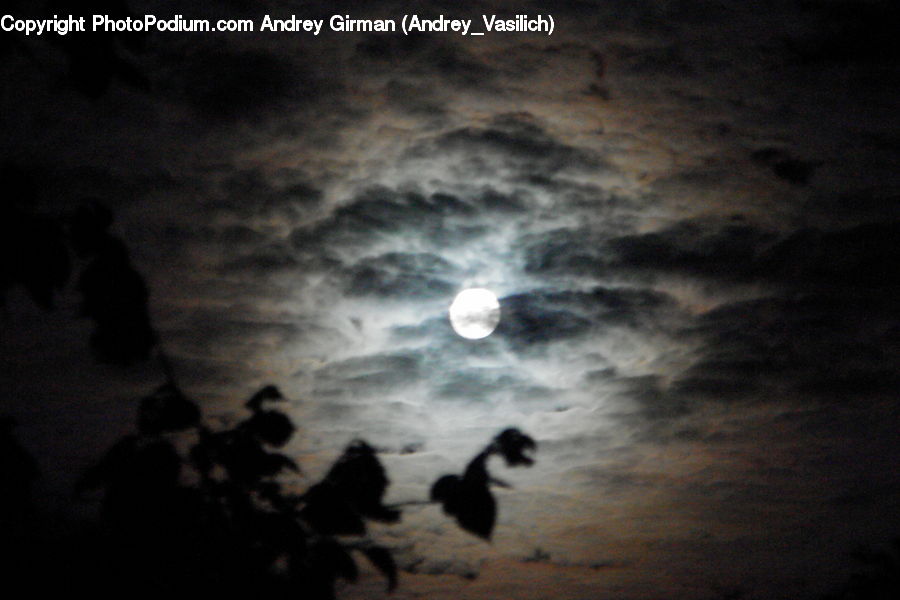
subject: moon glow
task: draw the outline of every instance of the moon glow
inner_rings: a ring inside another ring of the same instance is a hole
[[[479,339],[487,337],[495,330],[500,320],[500,307],[499,302],[495,294],[489,290],[482,288],[470,288],[459,293],[454,300],[449,309],[449,318],[452,326],[458,335],[468,339]]]

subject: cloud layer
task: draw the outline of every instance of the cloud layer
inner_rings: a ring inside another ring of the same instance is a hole
[[[317,40],[278,35],[160,38],[141,63],[155,87],[149,95],[118,87],[94,103],[7,64],[5,78],[27,77],[3,102],[4,160],[26,161],[45,176],[48,206],[64,207],[86,194],[110,197],[121,233],[151,284],[153,313],[179,374],[218,419],[233,420],[244,393],[263,383],[277,383],[293,400],[292,415],[302,432],[291,448],[313,479],[351,438],[362,436],[383,450],[397,501],[424,497],[434,476],[455,471],[499,428],[516,425],[539,440],[538,466],[505,474],[518,489],[501,495],[498,534],[493,547],[463,535],[431,508],[411,510],[395,541],[408,549],[400,595],[495,597],[540,597],[551,587],[566,598],[704,597],[739,585],[752,599],[785,589],[798,598],[832,582],[852,544],[896,531],[900,489],[893,444],[900,335],[895,304],[900,226],[894,74],[879,23],[895,16],[884,3],[629,2],[533,3],[515,10],[553,13],[558,31],[551,37],[334,35]],[[482,341],[463,340],[452,332],[445,311],[459,289],[487,286],[500,296],[502,316],[497,332]],[[36,374],[54,361],[48,350],[23,343],[35,328],[24,302],[11,304],[26,317],[7,343]],[[513,7],[464,2],[443,12],[504,12]],[[77,336],[62,325],[44,333],[77,353]],[[67,406],[60,390],[49,391],[46,406]],[[354,13],[403,11],[346,4]],[[75,371],[64,376],[69,385],[91,388]],[[35,394],[39,386],[18,380],[18,394]],[[82,435],[65,438],[89,457]],[[138,388],[146,372],[119,384]],[[76,416],[58,426],[79,430]],[[53,435],[36,426],[35,441]],[[438,575],[474,576],[474,583]],[[804,571],[825,579],[804,583]]]

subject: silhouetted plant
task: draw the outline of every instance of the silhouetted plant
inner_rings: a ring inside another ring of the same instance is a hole
[[[35,303],[43,309],[52,308],[55,294],[65,286],[70,276],[71,262],[64,239],[64,230],[57,219],[37,213],[35,206],[37,199],[37,190],[30,175],[22,169],[6,164],[0,170],[0,189],[4,195],[0,210],[0,302],[4,301],[7,290],[18,285],[23,286]]]
[[[110,232],[114,214],[97,200],[88,200],[69,215],[40,214],[34,181],[22,168],[0,167],[0,189],[6,193],[0,208],[0,306],[11,288],[22,285],[36,305],[48,311],[77,270],[75,289],[82,295],[81,314],[95,322],[90,344],[98,361],[120,365],[148,359],[154,350],[167,381],[139,401],[135,432],[116,442],[99,462],[86,471],[76,485],[78,495],[94,489],[102,493],[101,521],[93,532],[75,542],[68,573],[73,587],[82,586],[98,594],[119,593],[233,594],[237,592],[332,600],[337,579],[355,581],[359,574],[354,554],[361,554],[386,577],[389,591],[397,586],[397,565],[390,550],[368,538],[367,521],[398,523],[400,511],[383,503],[390,482],[374,448],[362,439],[350,443],[322,480],[300,494],[287,492],[279,478],[289,471],[300,471],[295,461],[281,452],[296,430],[288,415],[274,407],[285,399],[276,386],[264,386],[244,403],[250,415],[232,427],[217,431],[204,422],[199,405],[180,389],[149,318],[147,285],[131,264],[125,244]],[[432,487],[431,496],[462,528],[487,540],[492,536],[497,504],[488,485],[505,485],[487,473],[488,457],[497,454],[510,466],[531,465],[535,441],[516,429],[505,429],[470,462],[463,476],[443,476]],[[9,522],[26,523],[20,517],[30,506],[30,483],[36,474],[34,463],[10,435],[11,421],[3,421],[0,433],[0,473],[4,487],[2,514]],[[23,578],[34,571],[41,550],[29,541],[28,552],[20,552]],[[105,79],[93,82],[89,90],[101,91],[109,82]]]
[[[96,356],[101,362],[124,365],[148,358],[157,341],[148,313],[148,291],[142,277],[132,266],[124,243],[108,231],[113,220],[111,211],[96,200],[88,200],[71,215],[55,216],[41,214],[37,209],[36,188],[30,175],[22,169],[9,165],[0,168],[0,188],[7,194],[0,208],[0,304],[4,301],[9,288],[22,285],[39,308],[53,308],[55,296],[68,284],[72,271],[73,256],[83,264],[76,286],[82,297],[81,314],[93,320],[95,328],[90,341]]]
[[[148,358],[150,350],[156,343],[156,335],[151,326],[148,314],[148,291],[143,279],[131,265],[124,243],[109,233],[108,229],[112,222],[112,213],[95,200],[80,207],[71,219],[69,240],[77,256],[89,259],[77,281],[77,288],[83,296],[82,314],[95,322],[95,330],[91,337],[91,343],[99,359],[108,363],[124,365]]]
[[[199,420],[199,407],[169,382],[141,401],[138,414],[138,433],[121,439],[79,482],[79,491],[94,488],[103,489],[103,517],[110,545],[108,562],[116,569],[115,580],[151,582],[155,590],[251,590],[298,594],[303,598],[332,599],[337,579],[356,581],[359,572],[352,553],[359,553],[386,576],[389,591],[397,586],[397,566],[390,550],[367,539],[366,520],[396,523],[401,513],[382,504],[389,481],[374,449],[362,439],[351,442],[321,481],[299,496],[285,491],[277,476],[298,468],[290,458],[273,450],[287,443],[295,428],[286,414],[267,406],[284,399],[275,386],[264,387],[245,403],[252,414],[228,430],[213,431]],[[515,429],[506,429],[472,461],[460,484],[447,495],[432,493],[465,529],[488,539],[494,524],[495,502],[487,487],[490,481],[485,464],[491,454],[500,454],[509,465],[532,464],[523,452],[535,448],[533,440]],[[193,437],[195,441],[182,457],[169,438],[174,434]]]
[[[491,478],[487,470],[487,460],[493,454],[501,454],[508,466],[532,465],[534,461],[524,452],[536,450],[536,444],[533,439],[513,427],[498,434],[491,443],[469,463],[463,475],[445,475],[438,479],[431,488],[430,496],[433,501],[440,502],[445,513],[455,518],[460,527],[482,538],[490,539],[496,519],[496,502],[488,487],[490,483],[506,486],[502,481]]]

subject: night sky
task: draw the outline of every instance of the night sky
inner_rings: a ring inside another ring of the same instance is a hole
[[[373,530],[404,568],[394,599],[809,599],[838,588],[855,566],[849,554],[860,545],[879,547],[900,533],[900,319],[900,56],[894,44],[900,16],[892,0],[585,0],[569,2],[229,2],[207,8],[196,2],[128,2],[133,14],[262,20],[263,16],[327,19],[318,37],[308,33],[150,33],[137,48],[115,38],[119,67],[103,90],[79,89],[62,40],[100,38],[3,33],[0,96],[0,159],[33,175],[42,212],[62,215],[87,197],[100,199],[115,212],[114,229],[150,288],[150,313],[174,372],[211,422],[226,425],[244,417],[241,401],[265,383],[280,386],[298,431],[286,450],[304,470],[286,482],[301,490],[321,475],[349,441],[360,436],[376,447],[392,481],[389,501],[423,500],[437,475],[458,471],[498,430],[515,425],[539,442],[533,468],[495,470],[513,489],[496,489],[500,516],[490,544],[461,530],[434,505],[407,508],[401,524]],[[99,364],[89,352],[90,321],[78,318],[79,298],[70,285],[47,313],[20,288],[8,290],[0,326],[2,412],[17,418],[16,436],[37,459],[42,475],[35,488],[46,512],[85,516],[93,507],[72,501],[70,489],[78,475],[133,426],[137,400],[163,379],[155,360],[123,368]],[[471,19],[483,31],[482,15],[553,15],[555,30],[547,33],[339,33],[326,29],[331,14],[400,21],[405,13]],[[466,340],[453,333],[446,311],[457,292],[484,286],[501,298],[501,325],[485,340]],[[340,590],[341,599],[382,597],[384,581],[372,573]]]

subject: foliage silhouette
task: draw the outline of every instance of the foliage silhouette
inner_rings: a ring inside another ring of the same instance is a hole
[[[108,209],[95,201],[79,208],[71,221],[69,238],[76,254],[89,261],[78,279],[77,287],[83,296],[82,314],[94,320],[96,327],[91,337],[91,344],[100,360],[107,363],[127,365],[137,360],[145,360],[156,343],[156,335],[151,326],[148,314],[148,302],[149,294],[143,279],[131,265],[125,245],[107,231],[113,219]]]
[[[122,438],[78,480],[75,491],[79,498],[92,491],[101,494],[100,522],[70,537],[39,540],[26,516],[32,513],[31,483],[37,475],[35,462],[11,435],[12,419],[0,422],[0,517],[4,535],[0,550],[18,557],[6,565],[8,573],[35,593],[52,584],[45,577],[48,564],[68,587],[103,597],[114,594],[160,595],[260,594],[321,600],[334,599],[337,580],[357,581],[359,571],[354,554],[360,554],[385,577],[389,592],[398,586],[398,567],[391,550],[367,538],[367,520],[398,523],[401,512],[383,503],[390,481],[373,447],[361,439],[350,443],[322,480],[298,495],[286,490],[280,476],[300,469],[290,457],[280,452],[296,431],[288,415],[273,407],[285,399],[276,386],[264,386],[244,403],[250,415],[229,429],[215,430],[204,421],[199,405],[179,388],[148,314],[149,290],[131,262],[126,245],[112,233],[113,212],[92,198],[69,214],[42,214],[33,175],[19,166],[0,166],[0,307],[12,288],[21,286],[37,306],[49,311],[70,282],[81,296],[81,314],[95,323],[89,342],[97,361],[122,366],[149,359],[155,352],[167,380],[139,402],[135,432]],[[106,33],[87,36],[54,36],[52,40],[68,62],[68,82],[83,95],[98,99],[117,81],[146,92],[151,85],[131,58],[142,50],[142,35]],[[522,452],[535,449],[532,439],[513,429],[504,431],[472,461],[451,504],[461,526],[489,539],[497,506],[488,489],[487,457],[497,452],[511,465],[532,464]],[[125,0],[93,0],[81,11],[121,18],[131,15]],[[0,39],[0,56],[30,55],[28,44],[16,38]],[[45,9],[67,14],[79,11],[50,0]]]
[[[23,286],[35,303],[43,309],[52,308],[55,294],[65,286],[70,276],[71,262],[64,240],[63,228],[57,220],[36,213],[37,189],[30,175],[23,169],[10,165],[0,166],[0,188],[5,196],[0,207],[0,302],[4,301],[7,291],[17,285]]]
[[[297,467],[290,458],[271,449],[285,445],[294,429],[285,413],[264,407],[267,402],[284,399],[272,385],[256,393],[246,404],[252,414],[228,430],[213,431],[197,418],[200,409],[169,382],[141,401],[138,416],[138,432],[122,439],[80,481],[77,490],[102,489],[103,526],[110,546],[103,555],[121,581],[139,581],[153,589],[223,593],[239,590],[299,595],[311,599],[334,599],[336,580],[357,581],[358,569],[353,553],[358,552],[386,577],[388,590],[396,589],[398,568],[390,550],[366,538],[366,520],[396,523],[401,513],[382,504],[389,481],[374,449],[362,439],[351,442],[323,479],[298,496],[285,491],[277,476]],[[487,489],[489,478],[484,464],[491,454],[501,454],[510,465],[525,464],[522,450],[535,447],[532,439],[517,430],[507,429],[471,462],[460,489],[450,503],[460,526],[488,539],[493,526],[495,501]],[[175,438],[196,440],[183,456],[176,450]],[[334,536],[356,537],[350,542]]]
[[[132,266],[124,243],[107,231],[113,220],[111,211],[95,200],[88,200],[71,215],[53,216],[40,214],[37,209],[37,191],[30,174],[23,169],[10,165],[0,168],[0,188],[7,193],[0,210],[0,303],[5,302],[6,294],[12,287],[22,285],[38,307],[49,309],[53,307],[56,294],[63,290],[71,278],[73,257],[83,264],[76,286],[82,297],[81,314],[93,320],[95,328],[90,341],[97,359],[108,364],[126,365],[148,358],[157,341],[148,313],[148,291],[142,277]]]
[[[311,487],[302,498],[305,504],[300,514],[318,533],[340,535],[361,535],[366,533],[364,518],[391,523],[397,522],[400,517],[399,511],[387,508],[381,502],[389,482],[382,466],[375,455],[374,449],[362,440],[354,440],[332,467],[322,482]]]
[[[0,300],[12,286],[22,285],[37,305],[49,310],[70,279],[74,265],[81,268],[75,286],[83,297],[81,314],[95,321],[90,343],[98,361],[121,365],[147,359],[154,348],[167,381],[139,401],[135,433],[124,436],[77,481],[76,494],[101,491],[101,521],[92,533],[78,543],[79,567],[69,574],[76,580],[111,593],[137,587],[161,593],[232,593],[237,590],[297,595],[315,600],[333,598],[337,579],[356,580],[359,572],[352,553],[359,553],[385,576],[389,591],[398,586],[397,565],[390,550],[367,539],[367,520],[396,524],[402,514],[382,502],[390,482],[374,448],[362,439],[350,443],[322,480],[299,495],[286,492],[278,477],[300,467],[281,451],[296,431],[289,417],[276,407],[286,399],[275,385],[263,386],[243,404],[250,415],[229,429],[215,430],[204,422],[199,405],[179,388],[149,318],[147,286],[131,264],[124,243],[110,233],[113,213],[97,200],[88,200],[70,215],[54,216],[37,214],[36,189],[27,171],[9,166],[0,170],[0,187],[9,191],[3,206]],[[533,461],[524,453],[535,448],[533,440],[515,429],[506,429],[472,460],[463,477],[448,476],[432,490],[432,497],[467,530],[488,539],[494,527],[496,503],[488,488],[487,458],[499,453],[509,465],[529,465]],[[35,465],[10,436],[12,421],[4,421],[0,447],[5,488],[3,515],[17,522],[28,506]]]
[[[533,439],[514,428],[509,428],[497,435],[489,445],[470,462],[462,476],[452,475],[444,475],[435,482],[431,489],[430,496],[433,501],[440,502],[445,513],[455,518],[460,527],[478,536],[490,540],[496,519],[496,502],[488,487],[490,483],[506,485],[490,477],[487,468],[487,459],[493,454],[501,454],[508,466],[532,465],[534,460],[524,453],[535,450],[536,444]]]

